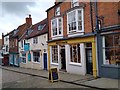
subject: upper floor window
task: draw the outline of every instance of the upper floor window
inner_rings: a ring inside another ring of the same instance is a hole
[[[60,7],[57,7],[55,10],[55,16],[61,15],[60,14]]]
[[[37,44],[38,42],[38,37],[34,37],[36,38],[33,38],[33,44]]]
[[[52,36],[55,36],[63,34],[62,33],[62,18],[60,17],[55,19],[54,19],[51,21],[52,25],[51,27],[52,31]]]
[[[73,0],[71,1],[72,7],[79,6],[79,4],[78,0]]]
[[[68,28],[68,33],[79,32],[83,32],[84,31],[83,28],[83,23],[84,25],[83,20],[83,9],[78,9],[74,10],[68,13],[67,16],[68,20],[67,18],[68,22],[67,20]]]

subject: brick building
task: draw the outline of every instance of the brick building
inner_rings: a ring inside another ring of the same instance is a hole
[[[103,63],[105,57],[104,56],[104,52],[105,52],[102,46],[105,45],[102,43],[103,41],[104,34],[115,33],[116,33],[118,39],[117,39],[119,42],[119,26],[119,12],[118,14],[119,8],[119,3],[117,2],[101,2],[97,3],[93,2],[79,2],[76,0],[71,0],[71,2],[64,2],[67,0],[62,0],[62,2],[55,2],[55,5],[51,7],[47,10],[47,16],[49,25],[48,30],[49,30],[48,47],[48,53],[49,69],[53,67],[57,67],[58,69],[59,70],[66,71],[70,73],[82,74],[83,75],[87,74],[91,74],[95,77],[99,76],[104,77],[108,77],[117,78],[118,72],[118,68],[116,68],[116,65],[110,66],[112,65],[107,65]],[[114,72],[111,73],[111,69],[114,69]],[[109,71],[107,75],[106,73],[107,69]],[[108,68],[109,66],[113,68]],[[117,32],[114,31],[117,30]],[[119,60],[119,55],[118,58]]]

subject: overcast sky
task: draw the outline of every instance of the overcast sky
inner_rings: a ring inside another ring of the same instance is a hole
[[[29,14],[31,14],[33,23],[34,24],[46,18],[47,17],[47,13],[45,11],[49,8],[54,5],[54,1],[56,0],[3,0],[5,1],[1,0],[0,1],[0,38],[3,38],[1,37],[3,32],[5,35],[8,32],[12,31],[12,30],[17,28],[18,26],[23,24],[24,22],[25,24],[25,18],[28,17]]]

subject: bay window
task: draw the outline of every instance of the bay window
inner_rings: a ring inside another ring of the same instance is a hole
[[[81,63],[80,50],[80,44],[72,44],[74,45],[70,45],[70,62],[77,63]]]
[[[58,36],[62,34],[62,18],[60,17],[58,18],[54,18],[56,19],[51,20],[52,26],[51,24],[52,36]]]
[[[79,32],[83,32],[84,31],[83,28],[83,9],[76,9],[72,11],[67,14],[67,18],[68,30],[68,35],[70,33]]]
[[[120,61],[120,35],[119,34],[116,34],[112,35],[107,35],[103,36],[103,58],[104,62],[103,60],[104,64],[111,64],[109,65],[113,64],[111,65],[116,65],[118,61],[119,63]]]
[[[54,46],[52,46],[52,63],[58,63],[58,46],[56,45]]]

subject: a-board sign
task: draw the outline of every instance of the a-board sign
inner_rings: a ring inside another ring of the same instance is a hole
[[[60,80],[59,79],[58,72],[57,68],[51,68],[49,72],[49,80],[53,82],[56,81]]]

